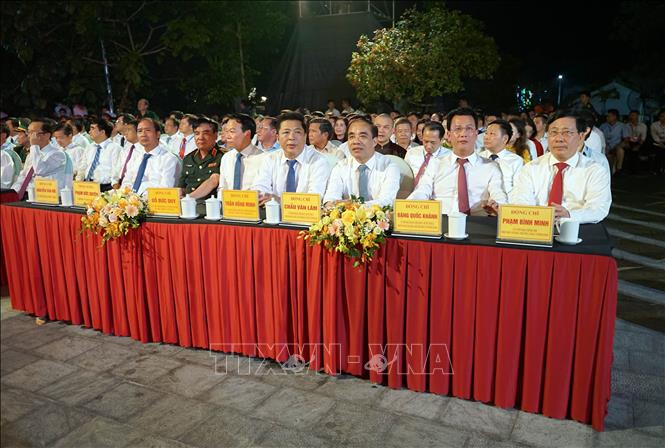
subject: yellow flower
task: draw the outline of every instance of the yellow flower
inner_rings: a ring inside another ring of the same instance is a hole
[[[358,221],[358,222],[362,222],[366,220],[367,219],[367,215],[366,211],[363,207],[359,207],[356,211],[355,214]]]
[[[355,213],[351,210],[347,210],[342,214],[342,218],[343,223],[347,225],[351,225],[354,221],[355,217]]]
[[[333,220],[337,219],[340,217],[339,212],[337,208],[334,208],[330,213],[330,218]]]

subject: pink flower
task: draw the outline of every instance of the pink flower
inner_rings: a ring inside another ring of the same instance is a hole
[[[328,234],[332,236],[336,235],[339,231],[339,225],[337,222],[333,222],[328,228]]]
[[[132,218],[137,216],[139,212],[138,207],[137,207],[133,205],[127,205],[125,208],[125,213],[126,213],[128,217]]]
[[[383,220],[379,220],[377,223],[377,225],[381,230],[386,231],[389,229],[389,224],[387,221]]]
[[[111,223],[113,223],[117,221],[117,216],[114,214],[109,214],[108,217],[108,221]]]

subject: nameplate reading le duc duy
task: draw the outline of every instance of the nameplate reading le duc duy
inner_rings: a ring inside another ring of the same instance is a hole
[[[156,215],[165,216],[178,217],[181,213],[179,188],[147,188],[148,198],[148,207],[149,213]]]
[[[58,184],[56,180],[49,179],[45,178],[38,177],[34,179],[35,198],[35,202],[39,203],[50,204],[59,204],[59,195]]]
[[[73,201],[75,206],[86,207],[97,197],[100,195],[100,184],[95,182],[77,181],[73,181]]]
[[[295,193],[290,193],[284,192],[281,197],[281,204],[282,222],[287,223],[305,225],[310,225],[318,222],[321,218],[321,198],[319,194]]]
[[[223,219],[254,222],[260,221],[258,191],[246,190],[223,190],[222,195],[223,209]]]
[[[441,203],[437,200],[395,200],[394,205],[394,216],[393,235],[435,237],[440,238],[442,233]]]
[[[525,245],[552,246],[554,215],[554,207],[506,205],[500,205],[498,216],[497,243],[520,244]]]

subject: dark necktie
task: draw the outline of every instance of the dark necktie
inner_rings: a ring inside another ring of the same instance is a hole
[[[31,167],[26,176],[18,192],[18,196],[19,200],[22,200],[23,196],[25,193],[30,182],[31,181],[34,174],[34,167]]]
[[[498,159],[499,158],[498,155],[495,154],[491,154],[490,157],[490,159],[494,161]]]
[[[242,157],[242,153],[238,152],[235,164],[234,174],[233,189],[236,190],[241,190],[241,177]]]
[[[122,180],[123,181],[125,176],[128,163],[132,156],[135,147],[134,143],[131,147],[127,157],[124,163],[123,167],[119,181],[119,184],[122,184]]]
[[[368,183],[368,167],[363,164],[359,166],[359,177],[358,186],[359,196],[363,198],[365,201],[370,200],[369,196]]]
[[[139,189],[143,180],[143,179],[147,165],[148,160],[152,154],[148,153],[144,154],[136,176],[135,181],[133,185],[133,191],[137,193]]]
[[[551,187],[549,195],[548,204],[550,205],[555,204],[562,205],[563,189],[563,171],[569,166],[565,163],[556,163],[555,165],[557,168],[557,172],[554,177]]]
[[[424,159],[424,161],[421,166],[414,181],[414,188],[418,183],[420,179],[424,173],[432,156],[432,154],[430,153],[426,153]]]
[[[458,169],[458,206],[459,212],[464,213],[468,215],[470,211],[468,192],[466,175],[465,171],[464,166],[468,161],[467,159],[462,159],[458,158],[457,162],[459,166]]]
[[[87,181],[92,181],[93,179],[94,172],[97,167],[99,163],[101,149],[101,145],[96,145],[96,152],[93,161],[86,178]]]
[[[287,160],[288,168],[286,183],[286,192],[296,192],[296,188],[295,165],[298,160]]]

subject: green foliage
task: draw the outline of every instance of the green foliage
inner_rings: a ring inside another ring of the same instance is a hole
[[[416,103],[426,97],[458,92],[464,89],[464,80],[469,78],[490,79],[499,65],[500,59],[494,40],[482,33],[482,24],[474,19],[457,11],[450,11],[440,5],[424,12],[407,10],[394,28],[375,31],[373,39],[362,35],[357,45],[358,51],[353,53],[351,63],[347,73],[347,79],[356,88],[358,98],[365,103],[384,100],[395,101],[406,99]]]
[[[169,108],[177,107],[190,110],[229,106],[236,97],[244,96],[243,85],[250,87],[275,64],[280,55],[278,46],[288,27],[290,2],[193,1],[189,2],[155,1],[28,2],[6,1],[3,5],[0,55],[6,68],[2,73],[1,105],[4,110],[23,110],[27,112],[50,110],[56,101],[81,102],[90,105],[100,105],[107,99],[100,40],[104,41],[117,109],[133,110],[139,96],[153,97],[153,105],[161,101]],[[241,47],[243,55],[241,71]]]

